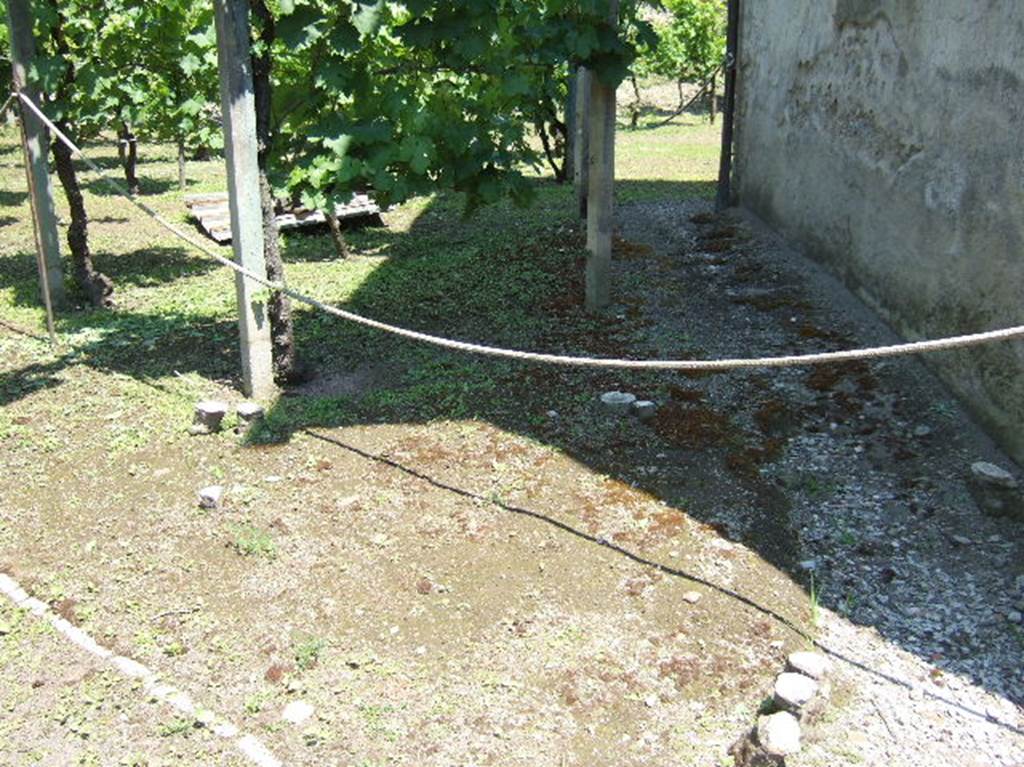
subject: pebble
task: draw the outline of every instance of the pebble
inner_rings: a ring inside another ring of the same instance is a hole
[[[600,401],[611,412],[617,415],[624,415],[628,413],[637,399],[633,394],[616,391],[611,391],[601,395]]]
[[[201,489],[198,494],[200,507],[207,509],[214,509],[219,508],[223,495],[223,486],[215,485]]]
[[[691,604],[695,604],[700,601],[701,597],[701,593],[694,591],[688,591],[682,595],[683,600]]]
[[[1012,623],[1017,624],[1021,624],[1024,617],[1020,611],[1014,610],[1007,613],[1007,620]]]
[[[818,682],[802,674],[786,672],[779,675],[776,681],[774,689],[774,697],[777,704],[785,708],[798,709],[803,706],[812,699],[819,689]]]
[[[652,401],[642,400],[644,401],[637,401],[632,404],[632,413],[641,421],[649,421],[655,417],[657,410],[657,405]]]
[[[314,713],[314,708],[309,704],[300,700],[289,702],[289,704],[282,710],[281,719],[295,725],[300,725],[307,721]]]
[[[788,712],[781,712],[759,718],[757,728],[757,739],[764,751],[771,755],[784,757],[801,751],[801,732],[799,723],[795,716]]]
[[[915,427],[913,431],[913,436],[917,438],[923,438],[928,436],[932,434],[932,429],[925,425],[920,425]]]
[[[787,661],[789,669],[812,679],[820,680],[830,673],[832,667],[830,661],[821,654],[804,651],[800,651],[789,654]]]

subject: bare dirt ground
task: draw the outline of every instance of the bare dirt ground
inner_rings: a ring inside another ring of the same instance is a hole
[[[832,703],[790,765],[1017,765],[1024,760],[1023,634],[1011,617],[1023,597],[1021,525],[981,515],[963,486],[969,462],[986,458],[1012,468],[917,361],[711,376],[576,373],[437,354],[300,314],[300,338],[322,375],[276,402],[261,434],[188,437],[191,405],[205,395],[237,402],[229,279],[172,250],[118,252],[112,244],[100,259],[121,285],[118,312],[63,319],[64,350],[0,325],[0,569],[106,647],[139,661],[293,765],[645,765],[729,765],[728,746],[750,726],[788,652],[818,643],[837,665]],[[887,329],[839,286],[745,218],[709,216],[706,178],[676,183],[655,180],[682,157],[713,174],[713,132],[625,133],[613,311],[597,321],[580,311],[580,237],[569,193],[544,186],[540,209],[498,212],[468,225],[443,207],[391,213],[391,229],[352,235],[354,258],[331,264],[314,238],[289,240],[291,279],[378,317],[475,340],[558,351],[644,357],[713,357],[806,351],[890,340]],[[232,742],[148,696],[142,686],[76,648],[35,617],[0,600],[0,764],[247,764]],[[34,315],[28,228],[12,218],[0,230],[3,256],[24,282],[0,285],[21,330]],[[597,399],[611,389],[631,391],[660,405],[652,423],[609,416]],[[226,488],[221,509],[201,510],[195,492],[210,483]],[[299,701],[312,709],[299,724],[281,717]],[[108,225],[119,239],[134,225],[126,214]]]

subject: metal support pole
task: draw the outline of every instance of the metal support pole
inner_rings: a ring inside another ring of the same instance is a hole
[[[234,261],[260,276],[266,276],[259,180],[255,107],[251,65],[249,13],[248,0],[214,0],[231,224]],[[264,401],[274,393],[271,337],[265,290],[257,283],[236,272],[236,290],[239,319],[243,388],[246,395]]]
[[[47,308],[48,325],[53,336],[52,308],[63,305],[65,297],[59,238],[53,192],[48,166],[49,138],[46,128],[33,113],[21,109],[19,104],[20,122],[28,188],[32,211],[42,299]],[[32,21],[28,0],[7,0],[7,16],[14,88],[23,93],[35,103],[39,102],[39,90],[29,81],[28,74],[35,57],[35,45]]]

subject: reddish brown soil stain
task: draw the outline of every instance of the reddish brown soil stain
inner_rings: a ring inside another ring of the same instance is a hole
[[[685,407],[675,402],[670,402],[660,410],[654,422],[655,430],[665,439],[674,445],[694,449],[720,445],[726,442],[730,432],[730,423],[728,418],[720,413],[705,407]]]

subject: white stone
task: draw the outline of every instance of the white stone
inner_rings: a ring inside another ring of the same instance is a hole
[[[203,488],[199,493],[199,504],[202,508],[209,509],[214,509],[218,508],[223,496],[223,487],[218,485]]]
[[[236,412],[240,421],[247,424],[251,424],[256,421],[263,418],[265,414],[264,408],[254,402],[243,402],[238,405]]]
[[[801,751],[801,730],[797,718],[789,712],[780,712],[767,716],[759,717],[757,728],[757,739],[764,751],[771,755],[784,757]]]
[[[610,411],[618,415],[624,415],[628,413],[633,405],[638,400],[634,394],[615,391],[610,391],[602,395],[600,399],[603,405]]]
[[[289,703],[282,712],[281,719],[295,725],[300,725],[307,721],[314,713],[314,707],[300,699]]]
[[[1013,476],[1005,470],[991,463],[985,462],[977,462],[972,464],[970,468],[972,476],[981,483],[992,486],[1013,489],[1017,488],[1017,483]]]
[[[694,591],[687,591],[682,596],[683,600],[691,604],[696,604],[701,598],[701,593]]]
[[[779,675],[775,682],[774,693],[775,701],[781,707],[793,709],[799,709],[811,700],[819,689],[818,682],[802,674],[790,672],[786,672]]]
[[[228,405],[222,401],[212,400],[205,400],[197,403],[194,412],[194,421],[190,429],[191,434],[209,434],[220,430],[222,421],[228,410]]]
[[[657,405],[652,401],[643,400],[633,402],[632,407],[633,414],[640,420],[645,422],[649,421],[655,417],[657,410]]]
[[[820,680],[829,674],[832,668],[831,662],[825,657],[818,653],[804,651],[792,652],[788,657],[788,669],[816,680]]]

